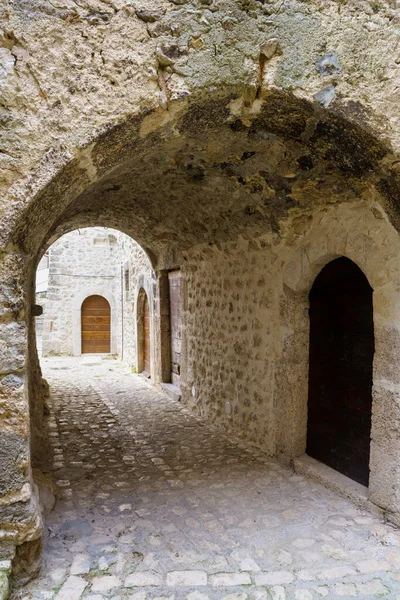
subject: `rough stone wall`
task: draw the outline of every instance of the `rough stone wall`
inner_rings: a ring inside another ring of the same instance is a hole
[[[49,248],[49,278],[47,298],[44,315],[42,351],[44,356],[65,354],[74,355],[73,330],[74,326],[73,322],[74,302],[77,297],[83,294],[92,295],[96,289],[101,296],[101,290],[106,290],[115,298],[115,307],[119,307],[121,303],[121,270],[120,255],[116,232],[99,228],[88,228],[68,233],[63,236]],[[121,348],[121,338],[120,319],[115,314],[116,320],[112,325],[117,335],[117,353]]]
[[[191,256],[190,263],[183,272],[186,282],[187,296],[184,300],[184,327],[187,352],[187,371],[183,388],[188,388],[184,398],[203,415],[230,431],[261,447],[271,454],[275,453],[275,426],[273,410],[275,363],[280,334],[279,311],[279,267],[273,259],[275,255],[272,242],[247,241],[242,239],[223,248],[202,248]]]
[[[120,250],[121,262],[123,267],[124,283],[123,292],[124,296],[123,301],[123,322],[121,325],[121,331],[123,331],[123,348],[122,353],[124,361],[131,365],[133,369],[137,370],[137,303],[139,291],[143,287],[150,288],[152,292],[149,296],[149,302],[152,303],[154,309],[154,292],[153,285],[156,281],[150,261],[140,246],[131,238],[120,233],[118,238]],[[129,285],[127,290],[126,288],[125,272],[129,272]],[[157,348],[154,348],[153,359],[156,360],[157,354]],[[154,379],[156,372],[155,367],[152,374]],[[153,346],[156,344],[153,335]]]
[[[33,296],[33,286],[29,276],[30,269],[25,258],[17,254],[2,256],[3,276],[0,288],[1,304],[2,341],[1,349],[0,418],[1,429],[0,466],[0,559],[10,559],[14,558],[16,545],[26,548],[27,544],[34,544],[41,536],[42,524],[38,501],[32,486],[30,444],[29,403],[35,399],[29,397],[24,383],[26,383],[24,365],[27,347],[27,323],[30,319],[30,303]]]
[[[400,351],[400,298],[397,291],[400,281],[399,255],[400,238],[372,196],[367,201],[333,207],[315,212],[312,219],[298,223],[292,222],[282,238],[267,236],[258,239],[242,240],[219,247],[201,247],[192,250],[184,268],[186,295],[184,302],[185,354],[183,380],[183,401],[196,411],[236,437],[240,437],[271,454],[288,461],[305,452],[307,418],[308,338],[309,332],[308,309],[308,294],[315,278],[324,265],[338,256],[346,256],[360,266],[373,288],[375,340],[370,498],[390,511],[398,512],[400,495],[399,470],[400,448],[396,441],[400,416],[397,399],[400,392],[397,361]]]
[[[138,244],[123,233],[114,230],[101,228],[86,228],[66,234],[49,247],[49,280],[46,301],[44,305],[42,347],[43,356],[58,355],[72,355],[77,353],[76,341],[80,339],[80,318],[73,314],[79,311],[82,298],[95,293],[112,295],[114,302],[112,306],[111,338],[115,340],[115,353],[123,357],[132,367],[136,366],[137,335],[136,330],[136,303],[138,291],[143,281],[150,281],[152,272],[150,261]],[[130,273],[127,282],[125,272]]]

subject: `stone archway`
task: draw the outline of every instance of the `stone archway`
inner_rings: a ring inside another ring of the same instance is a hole
[[[279,398],[283,400],[276,416],[281,425],[277,443],[282,447],[282,453],[290,453],[295,459],[296,468],[301,472],[312,472],[319,479],[337,489],[341,489],[363,505],[368,505],[368,500],[385,509],[389,519],[397,521],[398,503],[396,478],[399,472],[400,448],[396,431],[390,424],[397,413],[396,389],[400,382],[397,364],[398,349],[400,342],[399,318],[400,314],[400,300],[397,289],[400,273],[398,262],[395,257],[400,250],[398,234],[386,219],[381,218],[380,208],[372,202],[367,209],[360,204],[349,206],[342,205],[331,209],[325,214],[315,215],[295,254],[287,258],[283,274],[285,301],[282,305],[281,324],[285,329],[286,360],[280,364],[277,380],[280,389]],[[309,354],[309,293],[316,278],[326,265],[343,256],[352,261],[365,275],[373,290],[373,310],[375,349],[373,362],[372,413],[369,486],[367,492],[355,488],[317,469],[305,460],[299,459],[306,450]]]
[[[294,354],[287,341],[289,328],[297,329],[298,306],[290,315],[279,270],[291,252],[290,244],[302,237],[314,215],[334,204],[375,203],[374,209],[388,202],[388,212],[396,223],[394,175],[387,166],[393,158],[385,144],[367,128],[338,112],[324,111],[312,101],[283,90],[263,87],[265,56],[256,51],[262,70],[254,87],[220,85],[204,94],[204,89],[194,89],[190,100],[179,94],[170,100],[167,109],[142,110],[140,103],[116,125],[114,115],[77,144],[71,141],[65,153],[45,156],[43,174],[40,167],[22,196],[27,204],[22,208],[13,195],[5,221],[5,251],[1,258],[4,275],[3,299],[7,316],[1,333],[10,343],[3,358],[7,404],[7,425],[17,438],[18,455],[26,458],[5,475],[3,521],[8,531],[6,538],[20,545],[40,536],[40,521],[29,469],[29,411],[41,421],[41,404],[31,392],[27,399],[20,386],[24,368],[27,331],[25,315],[31,325],[32,292],[27,289],[36,259],[49,240],[72,227],[98,225],[115,227],[133,236],[152,256],[158,278],[165,271],[181,268],[190,282],[183,315],[189,339],[187,356],[182,356],[182,398],[189,406],[230,433],[242,435],[248,442],[288,461],[300,453],[304,440],[305,410],[287,389],[304,357]],[[270,309],[284,313],[278,327],[279,341],[261,335],[260,323],[276,322],[276,314],[269,314]],[[396,493],[386,494],[390,481],[385,481],[385,494],[379,494],[381,505],[399,511]],[[276,413],[286,407],[288,427],[284,432]],[[22,489],[26,503],[18,505],[18,521],[10,517]],[[33,359],[27,362],[30,382],[39,377]],[[154,306],[160,323],[165,310],[159,295]],[[282,375],[290,362],[294,375],[282,382]],[[265,380],[263,370],[268,362],[269,371]],[[223,292],[226,298],[222,304],[217,296]],[[301,395],[304,381],[294,393]]]

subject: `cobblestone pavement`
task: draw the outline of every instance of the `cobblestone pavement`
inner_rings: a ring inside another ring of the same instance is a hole
[[[319,485],[269,459],[262,454],[225,438],[220,432],[198,419],[139,376],[126,373],[120,362],[105,360],[93,365],[85,364],[79,359],[48,359],[43,361],[44,373],[52,385],[53,411],[51,426],[55,453],[54,474],[60,497],[46,524],[45,555],[41,577],[22,590],[14,591],[13,599],[101,600],[105,597],[117,600],[308,600],[314,598],[400,598],[400,532]]]

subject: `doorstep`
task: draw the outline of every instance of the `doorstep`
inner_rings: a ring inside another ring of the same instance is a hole
[[[171,383],[161,383],[162,388],[173,400],[180,401],[181,397],[181,391],[179,387]]]
[[[328,466],[305,454],[300,457],[293,460],[293,463],[296,473],[305,475],[321,484],[327,488],[349,499],[361,508],[366,510],[376,515],[382,516],[385,512],[376,505],[371,502],[368,497],[368,488],[342,474]]]

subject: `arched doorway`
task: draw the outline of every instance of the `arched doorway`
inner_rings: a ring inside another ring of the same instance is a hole
[[[307,454],[315,458],[363,485],[369,485],[369,469],[374,341],[372,290],[367,279],[357,265],[345,257],[340,257],[325,266],[315,280],[310,293],[310,343]]]
[[[139,292],[138,299],[137,327],[138,337],[138,371],[143,373],[149,377],[151,373],[151,321],[148,297],[144,289],[142,287]]]
[[[111,315],[110,304],[103,296],[97,295],[91,295],[84,300],[81,307],[81,353],[110,353],[110,327]]]

